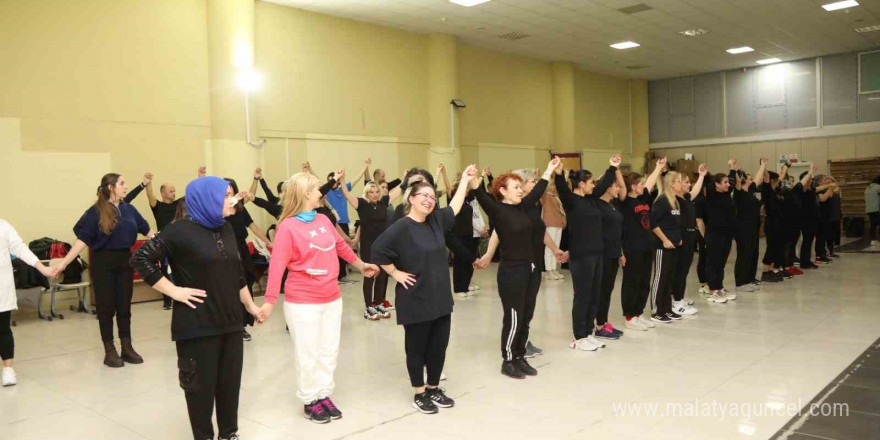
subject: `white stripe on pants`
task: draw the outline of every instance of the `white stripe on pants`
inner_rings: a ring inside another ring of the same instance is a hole
[[[319,304],[308,304],[284,303],[284,313],[286,322],[290,329],[290,335],[294,344],[298,386],[297,397],[305,404],[328,397],[333,393],[335,385],[334,374],[337,364],[339,349],[343,303],[341,298],[329,303]]]
[[[545,264],[544,271],[550,271],[557,270],[557,260],[555,255],[549,247],[545,246],[545,252],[544,254]],[[547,227],[546,231],[556,246],[558,247],[561,241],[562,233],[563,228],[555,227]]]

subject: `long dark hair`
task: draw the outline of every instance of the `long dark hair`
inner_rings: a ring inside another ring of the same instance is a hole
[[[237,195],[239,192],[238,186],[235,180],[230,178],[224,178],[231,186],[233,191],[233,195]],[[244,208],[244,200],[239,200],[235,207],[236,213],[241,212]]]
[[[102,232],[108,235],[114,230],[118,223],[119,210],[110,202],[110,197],[114,194],[116,185],[120,175],[115,173],[108,173],[103,176],[101,180],[100,185],[97,191],[97,199],[94,205],[97,208],[99,216],[99,227]]]
[[[188,210],[187,212],[185,197],[181,197],[176,203],[175,214],[172,223],[180,220],[184,218],[188,215]]]

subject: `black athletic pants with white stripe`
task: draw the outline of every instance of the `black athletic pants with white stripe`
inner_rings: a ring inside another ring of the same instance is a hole
[[[656,250],[654,261],[653,274],[651,280],[651,301],[654,308],[654,313],[662,316],[672,311],[672,289],[674,282],[677,260],[680,249],[668,249],[662,248]]]
[[[526,345],[528,341],[529,324],[534,312],[537,294],[540,287],[541,275],[533,263],[526,261],[508,261],[502,260],[497,273],[497,284],[503,308],[503,325],[501,335],[501,349],[502,357],[505,361],[509,361],[524,357]]]

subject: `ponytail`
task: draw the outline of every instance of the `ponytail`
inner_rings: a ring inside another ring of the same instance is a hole
[[[97,191],[97,199],[94,205],[98,211],[99,217],[99,229],[105,234],[109,236],[118,224],[119,210],[111,203],[110,199],[113,194],[111,187],[115,188],[120,175],[115,173],[108,173],[102,177],[100,186]]]

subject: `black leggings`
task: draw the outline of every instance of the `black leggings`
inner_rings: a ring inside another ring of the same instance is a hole
[[[760,226],[757,224],[749,224],[738,228],[736,236],[736,245],[737,253],[735,263],[735,282],[737,287],[752,283],[755,279],[759,256],[759,230]]]
[[[577,340],[593,335],[595,321],[598,311],[599,299],[601,288],[604,258],[600,255],[589,255],[570,259],[569,264],[574,290],[574,296],[572,306],[573,337]]]
[[[503,308],[503,324],[501,334],[501,352],[503,360],[508,361],[524,357],[529,335],[529,324],[534,312],[537,293],[540,288],[541,274],[531,262],[523,261],[508,261],[502,260],[497,273],[497,284]]]
[[[677,258],[679,253],[679,249],[668,249],[662,248],[655,251],[653,274],[651,278],[651,291],[652,303],[656,314],[662,316],[668,313],[672,312],[672,287],[674,283]]]
[[[697,236],[696,248],[698,253],[697,272],[699,283],[702,285],[707,283],[706,270],[706,242],[704,237],[698,233]]]
[[[381,305],[386,299],[386,293],[389,275],[384,270],[380,270],[378,275],[374,278],[370,278],[364,277],[363,282],[363,293],[365,305],[367,307],[374,305]]]
[[[347,262],[341,258],[339,258],[339,270],[338,279],[341,280],[347,276]],[[348,223],[338,223],[339,227],[345,232],[346,236],[350,234],[349,227]]]
[[[786,241],[783,250],[784,250],[783,257],[783,266],[786,268],[793,267],[795,258],[797,254],[796,246],[800,236],[802,228],[799,218],[796,222],[790,220],[784,223],[783,229]]]
[[[229,438],[238,431],[238,410],[243,361],[243,340],[240,332],[176,341],[180,386],[184,391],[194,440],[214,439],[212,416],[216,402],[217,422],[220,438]]]
[[[731,249],[732,243],[732,237],[721,234],[707,233],[706,241],[707,261],[707,279],[710,291],[719,290],[723,289],[724,275],[725,269]]]
[[[596,327],[600,327],[607,323],[609,313],[611,296],[614,288],[619,266],[619,258],[604,258],[603,264],[602,277],[599,301],[596,319]]]
[[[800,256],[799,256],[801,265],[808,265],[813,264],[812,254],[813,242],[816,237],[818,226],[818,220],[814,219],[806,219],[802,231],[803,237],[800,248]]]
[[[764,265],[772,265],[777,269],[784,267],[784,257],[786,240],[784,231],[776,224],[779,220],[768,218],[765,219],[764,229],[766,238],[766,248],[763,260]]]
[[[449,237],[457,241],[466,248],[470,255],[465,255],[453,254],[453,291],[459,293],[464,292],[468,292],[471,281],[474,273],[473,262],[473,256],[477,254],[479,242],[479,238],[468,236],[459,236]]]
[[[10,360],[14,358],[14,339],[11,327],[11,317],[12,311],[7,311],[5,312],[0,312],[0,360]]]
[[[654,251],[647,251],[645,252],[632,252],[625,254],[626,260],[626,264],[623,268],[623,276],[621,292],[621,298],[623,315],[627,318],[641,315],[646,305],[650,290],[650,283],[653,257]]]
[[[447,347],[449,341],[451,326],[451,315],[447,315],[430,321],[404,325],[405,337],[406,365],[412,386],[417,388],[425,385],[424,371],[427,371],[427,381],[429,386],[437,386],[444,367]]]
[[[95,298],[100,330],[102,341],[107,342],[113,341],[113,319],[115,314],[119,338],[131,338],[131,301],[133,293],[133,270],[129,263],[132,253],[127,249],[122,250],[101,250],[92,252],[91,277]]]
[[[687,277],[692,264],[696,245],[696,240],[695,236],[697,232],[683,231],[683,244],[679,249],[676,259],[675,271],[672,281],[671,279],[672,296],[675,301],[682,301],[685,295],[687,283]]]

